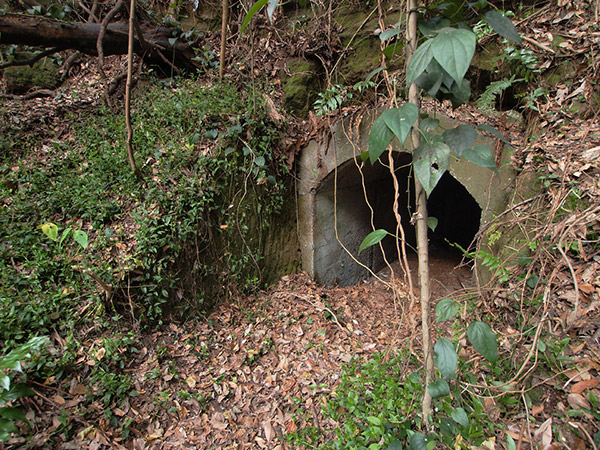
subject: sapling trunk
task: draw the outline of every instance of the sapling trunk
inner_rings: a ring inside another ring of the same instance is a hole
[[[417,240],[419,281],[420,291],[423,354],[425,375],[425,386],[422,407],[423,419],[428,428],[432,410],[432,398],[426,387],[431,383],[433,372],[433,362],[432,345],[430,329],[430,284],[429,275],[428,252],[427,199],[426,192],[415,175],[415,186],[416,208],[415,220]],[[407,38],[407,64],[418,45],[417,26],[417,0],[409,0],[407,5],[408,9]],[[409,88],[408,100],[420,109],[419,89],[413,82]],[[413,148],[420,146],[419,121],[417,120],[411,132],[411,136]]]
[[[131,0],[130,5],[129,31],[128,52],[127,78],[126,85],[125,112],[125,116],[127,132],[127,142],[126,140],[128,159],[131,169],[139,179],[142,175],[136,165],[132,143],[133,137],[133,130],[131,122],[131,113],[130,109],[131,97],[131,91],[133,80],[133,60],[134,38],[135,10],[135,0]]]

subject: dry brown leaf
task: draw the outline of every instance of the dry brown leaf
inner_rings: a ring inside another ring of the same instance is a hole
[[[574,384],[571,388],[571,393],[575,394],[579,394],[586,390],[587,389],[596,387],[600,383],[600,379],[596,378],[596,379],[585,380]]]
[[[534,437],[536,441],[541,442],[543,448],[549,446],[552,442],[552,418],[550,418],[540,425],[540,427],[534,432]]]
[[[275,432],[272,426],[270,421],[266,421],[262,423],[262,426],[265,434],[265,438],[269,444],[273,438],[274,436],[275,438]]]
[[[580,394],[573,393],[568,395],[567,399],[570,406],[575,409],[581,409],[583,408],[590,409],[590,403]]]

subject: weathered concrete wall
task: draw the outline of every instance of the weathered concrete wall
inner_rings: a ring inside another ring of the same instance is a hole
[[[320,283],[327,285],[348,285],[364,279],[369,273],[358,261],[375,272],[383,266],[383,256],[379,247],[374,246],[365,251],[358,258],[358,248],[365,236],[375,228],[383,228],[394,232],[393,216],[389,213],[382,214],[373,212],[392,208],[393,188],[386,179],[389,174],[388,169],[379,162],[372,166],[368,162],[363,165],[363,178],[358,169],[361,151],[366,151],[370,126],[376,115],[363,118],[359,131],[360,140],[349,137],[349,120],[340,121],[334,126],[332,139],[321,145],[314,140],[301,153],[299,164],[298,203],[299,212],[298,227],[303,268]],[[514,183],[514,175],[509,169],[502,169],[499,174],[466,161],[453,158],[450,164],[449,173],[460,182],[481,208],[481,224],[487,223],[497,214],[505,209]],[[410,163],[412,149],[408,146],[402,149],[396,139],[393,145],[395,168]],[[398,191],[402,194],[409,190],[407,167],[398,177],[402,185]],[[441,132],[457,125],[453,120],[438,115]],[[403,220],[410,241],[411,227],[406,225],[409,219],[410,204],[405,204]],[[487,144],[493,147],[493,142],[481,135],[476,144]],[[389,248],[394,245],[391,239],[383,244]],[[371,203],[372,210],[365,200],[365,190]]]

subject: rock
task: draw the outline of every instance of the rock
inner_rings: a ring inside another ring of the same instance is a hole
[[[53,62],[51,58],[47,57],[35,63],[33,67],[27,66],[15,66],[9,67],[4,70],[4,77],[7,88],[7,92],[14,94],[23,94],[31,90],[38,89],[55,89],[60,80],[60,74],[59,67]],[[34,57],[32,53],[23,52],[16,55],[16,60],[25,60]]]

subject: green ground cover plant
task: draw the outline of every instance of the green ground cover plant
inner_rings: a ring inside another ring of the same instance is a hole
[[[228,83],[205,87],[196,79],[181,79],[164,86],[159,80],[147,83],[133,106],[136,153],[144,178],[138,181],[126,162],[124,121],[118,112],[106,106],[82,113],[80,117],[67,117],[75,124],[67,138],[39,141],[14,132],[2,133],[2,148],[21,148],[21,152],[3,153],[0,219],[0,346],[8,351],[19,348],[33,336],[54,336],[53,344],[28,367],[31,376],[59,382],[71,372],[82,369],[90,378],[89,401],[101,400],[107,411],[134,393],[132,380],[121,372],[130,356],[137,351],[139,334],[129,334],[127,330],[160,326],[166,317],[187,318],[207,313],[215,303],[234,292],[245,292],[262,286],[259,273],[260,234],[271,222],[252,218],[277,215],[282,205],[286,188],[280,177],[286,167],[274,156],[280,134],[259,97],[247,97],[239,87]],[[85,339],[95,339],[100,355],[95,350],[86,356]],[[8,118],[5,114],[1,123],[9,130]]]

